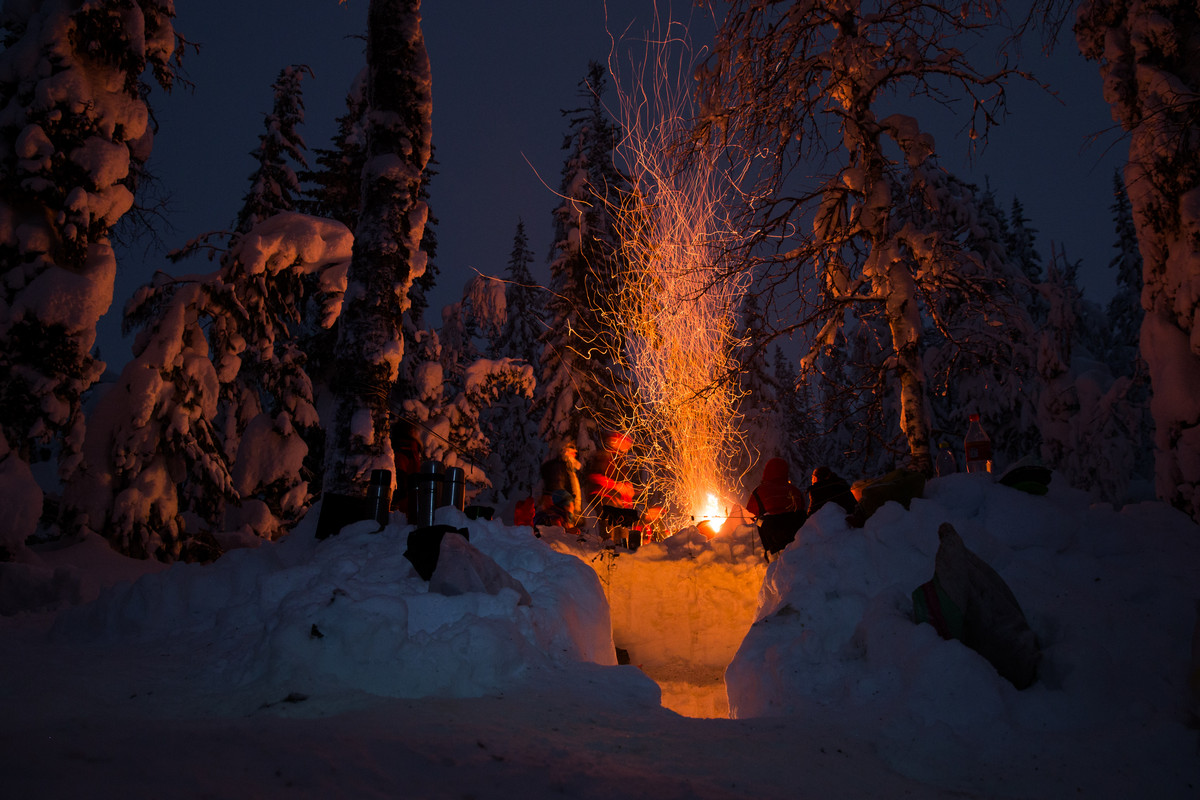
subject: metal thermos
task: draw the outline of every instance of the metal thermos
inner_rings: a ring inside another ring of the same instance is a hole
[[[430,460],[423,463],[416,477],[416,500],[415,509],[411,509],[415,514],[415,518],[410,521],[418,527],[428,527],[433,525],[433,518],[434,510],[439,504],[439,489],[442,482],[442,464],[435,460]]]
[[[444,479],[442,505],[454,507],[460,511],[465,510],[465,474],[463,469],[456,467],[451,467],[446,470]]]
[[[388,524],[390,513],[391,489],[391,471],[382,469],[377,469],[372,471],[367,494],[367,510],[370,515],[382,528]]]

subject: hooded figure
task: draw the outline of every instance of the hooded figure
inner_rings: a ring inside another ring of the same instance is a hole
[[[765,464],[762,482],[752,493],[745,506],[750,513],[759,518],[759,534],[769,562],[780,551],[793,541],[797,532],[807,518],[806,499],[803,491],[791,484],[789,478],[789,468],[787,462],[780,458],[772,458]]]
[[[756,516],[772,515],[806,510],[806,499],[803,491],[791,483],[789,477],[789,466],[783,458],[771,458],[764,467],[762,482],[752,493],[746,504],[747,511]]]

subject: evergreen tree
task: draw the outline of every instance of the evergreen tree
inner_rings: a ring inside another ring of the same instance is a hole
[[[575,441],[583,457],[600,443],[599,430],[620,420],[620,398],[628,396],[627,380],[619,370],[620,337],[616,327],[614,302],[619,292],[619,246],[610,209],[625,183],[612,162],[617,133],[605,110],[602,100],[607,80],[605,67],[592,61],[580,92],[588,105],[565,114],[571,122],[563,147],[569,153],[564,165],[560,190],[561,204],[554,210],[555,236],[550,255],[550,298],[547,303],[548,326],[543,334],[536,407],[543,439]]]
[[[831,446],[833,442],[819,435],[815,414],[816,404],[809,384],[800,380],[799,372],[780,346],[776,344],[773,356],[774,369],[773,380],[777,392],[776,415],[780,429],[779,438],[780,455],[788,460],[792,467],[793,482],[804,485],[816,466],[833,463],[837,450]]]
[[[491,442],[491,452],[487,460],[488,474],[496,495],[509,499],[531,496],[540,477],[539,466],[547,454],[538,434],[531,398],[516,394],[509,394],[498,399],[483,415],[484,429]],[[533,260],[522,221],[518,221],[506,273],[505,295],[506,309],[504,323],[489,344],[488,353],[491,359],[511,359],[517,362],[533,365],[537,363],[540,334],[545,327],[539,305],[542,290],[534,284],[530,268]]]
[[[302,172],[301,179],[308,187],[301,207],[309,214],[337,219],[354,231],[358,223],[362,196],[362,175],[366,160],[366,137],[367,113],[366,86],[367,70],[363,69],[354,80],[346,99],[346,113],[337,119],[338,130],[333,139],[331,148],[314,150],[318,170]],[[436,173],[435,147],[431,146],[428,160],[417,197],[426,204],[426,220],[421,238],[420,251],[425,254],[425,271],[414,280],[409,292],[409,308],[401,323],[407,361],[417,350],[416,336],[425,326],[424,314],[428,306],[427,295],[433,289],[439,272],[436,262],[436,219],[430,204],[429,184]],[[309,357],[309,372],[317,383],[319,393],[332,382],[335,328],[305,342],[303,348]],[[403,379],[392,386],[393,405],[413,396],[411,386]],[[410,364],[402,368],[402,375],[411,375],[416,364]]]
[[[1150,389],[1148,369],[1139,349],[1139,336],[1144,316],[1141,303],[1143,266],[1130,203],[1119,173],[1114,173],[1113,222],[1118,236],[1114,246],[1116,253],[1109,266],[1116,269],[1116,290],[1106,309],[1105,328],[1107,335],[1106,360],[1114,375],[1128,376],[1131,381],[1127,399],[1130,409],[1130,420],[1127,434],[1134,447],[1134,476],[1143,477],[1153,474],[1154,462],[1154,430],[1150,410]]]
[[[1107,326],[1110,333],[1109,362],[1115,373],[1131,375],[1145,370],[1138,352],[1138,339],[1144,315],[1141,303],[1143,266],[1129,198],[1118,173],[1114,173],[1113,183],[1114,201],[1111,208],[1117,237],[1114,247],[1116,253],[1109,266],[1116,270],[1116,290],[1107,307]]]
[[[419,0],[372,0],[368,14],[367,77],[368,116],[366,165],[363,175],[363,204],[358,225],[335,353],[334,410],[327,438],[325,490],[333,492],[362,494],[373,469],[395,470],[388,438],[391,420],[390,394],[398,376],[404,348],[402,326],[412,282],[424,272],[427,256],[420,248],[428,208],[419,198],[424,169],[430,156],[431,80],[429,62],[420,25]]]
[[[1038,452],[1040,441],[1037,425],[1037,325],[1032,316],[1045,320],[1044,302],[1028,275],[1041,273],[1040,258],[1034,248],[1034,229],[1028,227],[1015,200],[1021,233],[1014,236],[1005,215],[995,204],[993,192],[962,184],[961,201],[972,219],[964,229],[964,246],[981,267],[980,274],[963,276],[975,281],[983,280],[991,307],[989,324],[982,325],[974,303],[964,304],[952,293],[937,302],[927,330],[933,390],[931,394],[936,437],[961,449],[970,414],[977,413],[992,440],[996,464],[1005,465]],[[1009,248],[1019,241],[1027,248],[1020,259],[1014,258]]]
[[[781,387],[777,385],[766,355],[768,339],[764,334],[765,325],[755,292],[747,292],[744,297],[742,313],[744,330],[741,337],[740,351],[737,355],[740,367],[738,376],[740,397],[738,409],[745,446],[738,448],[740,460],[732,466],[732,474],[745,476],[755,464],[772,457],[788,457],[789,443],[781,424],[780,405]]]
[[[234,225],[235,231],[244,233],[256,224],[281,211],[294,210],[301,198],[300,183],[292,163],[307,168],[306,145],[298,130],[304,121],[304,108],[300,83],[305,74],[312,76],[311,70],[305,65],[292,65],[282,69],[272,87],[274,98],[273,110],[266,116],[264,133],[259,136],[259,146],[252,154],[258,165],[250,177],[251,185]]]
[[[545,291],[535,283],[530,269],[534,256],[529,247],[523,221],[518,221],[513,241],[513,246],[506,269],[506,315],[504,324],[498,336],[493,339],[489,347],[489,356],[495,358],[509,357],[536,364],[540,337],[545,326],[539,301]]]
[[[430,157],[425,169],[418,196],[427,207],[427,217],[420,244],[420,249],[425,255],[425,270],[414,281],[410,293],[410,307],[408,313],[415,328],[422,328],[425,324],[425,314],[429,307],[428,294],[434,289],[440,271],[436,263],[437,249],[437,236],[436,232],[438,220],[434,212],[431,202],[430,186],[433,179],[437,174],[436,146],[431,145]]]
[[[136,557],[153,557],[166,561],[196,558],[194,543],[201,536],[228,531],[251,537],[275,538],[300,517],[311,502],[316,473],[309,443],[320,440],[319,422],[303,352],[296,346],[296,327],[332,327],[342,303],[342,283],[353,237],[339,222],[281,212],[237,237],[215,273],[177,278],[159,273],[152,284],[140,288],[126,309],[126,326],[139,329],[133,358],[93,412],[85,446],[90,469],[77,474],[66,489],[66,506],[82,526],[109,538],[115,549]],[[319,299],[301,295],[309,280],[324,289]]]
[[[1040,283],[1043,278],[1043,269],[1042,258],[1036,247],[1036,239],[1037,229],[1030,227],[1020,200],[1014,197],[1007,227],[1007,249],[1010,259],[1019,267],[1030,284]]]
[[[338,130],[333,137],[330,148],[318,148],[313,150],[317,170],[300,172],[300,179],[306,186],[300,204],[301,210],[311,215],[330,218],[341,222],[352,231],[356,229],[361,203],[361,177],[366,158],[366,72],[365,68],[355,78],[345,100],[346,112],[336,120]]]
[[[81,397],[105,369],[92,352],[97,322],[111,302],[117,266],[111,245],[112,228],[133,206],[152,146],[153,128],[147,98],[151,87],[142,78],[148,69],[163,90],[171,89],[179,60],[171,0],[98,0],[84,4],[33,1],[5,4],[0,12],[0,107],[6,109],[0,122],[0,275],[0,432],[14,456],[27,464],[51,458],[57,449],[60,477],[68,479],[80,466],[85,427]],[[31,529],[13,535],[22,545]]]
[[[1132,383],[1128,377],[1114,378],[1105,364],[1093,358],[1084,345],[1101,315],[1084,301],[1076,283],[1078,265],[1060,257],[1052,261],[1040,289],[1049,309],[1048,323],[1042,334],[1039,361],[1041,384],[1038,399],[1038,425],[1042,438],[1042,461],[1064,475],[1071,485],[1091,491],[1098,499],[1116,503],[1124,502],[1136,461],[1132,429],[1137,425],[1138,413],[1129,400]]]

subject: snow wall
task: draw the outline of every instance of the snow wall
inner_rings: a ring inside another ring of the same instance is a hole
[[[541,535],[556,550],[574,555],[595,569],[609,601],[614,644],[628,653],[630,663],[641,669],[661,687],[663,705],[685,716],[727,718],[730,712],[723,675],[756,617],[766,564],[756,529],[734,518],[710,541],[693,526],[663,541],[645,545],[632,553],[622,548],[601,548],[594,538],[567,535],[558,528],[541,529]]]
[[[319,505],[284,541],[229,552],[209,566],[176,563],[168,569],[101,592],[96,601],[62,611],[51,634],[64,640],[111,644],[130,641],[162,643],[167,649],[194,652],[198,688],[219,694],[229,688],[255,686],[265,699],[348,690],[394,697],[489,696],[551,672],[617,665],[607,604],[596,573],[580,560],[555,552],[524,529],[467,517],[453,508],[439,509],[435,522],[468,529],[471,548],[454,536],[460,547],[443,550],[431,582],[423,581],[404,554],[411,526],[393,523],[377,533],[375,522],[356,523],[320,542],[314,536]],[[656,706],[658,695],[654,685],[630,666],[607,678]]]
[[[725,675],[733,718],[779,716],[834,720],[851,728],[876,731],[876,748],[891,766],[909,777],[967,790],[982,760],[1004,775],[1006,764],[1028,763],[1031,753],[1049,763],[1071,763],[1081,748],[1121,755],[1121,762],[1164,765],[1152,774],[1161,786],[1146,786],[1133,793],[1165,798],[1191,778],[1172,771],[1195,758],[1195,738],[1186,732],[1189,696],[1200,713],[1200,694],[1188,694],[1188,672],[1200,677],[1200,649],[1196,609],[1200,594],[1200,527],[1162,502],[1130,505],[1117,512],[1109,504],[1091,504],[1086,493],[1068,488],[1057,475],[1047,496],[1035,496],[993,483],[987,475],[958,474],[930,481],[908,512],[895,502],[883,506],[861,530],[847,527],[842,510],[830,505],[809,519],[791,546],[767,570],[758,617]],[[1037,682],[1023,691],[1016,690],[983,657],[954,640],[942,640],[931,624],[914,625],[911,591],[932,577],[940,523],[951,522],[968,548],[989,563],[1012,589],[1039,641],[1042,655]],[[1036,768],[1013,771],[1013,783],[997,796],[1041,796]],[[1108,797],[1123,796],[1125,776],[1101,759],[1094,766]]]

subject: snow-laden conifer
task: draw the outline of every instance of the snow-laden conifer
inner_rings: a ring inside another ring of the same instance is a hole
[[[600,443],[599,430],[617,419],[619,398],[628,396],[627,380],[618,368],[621,343],[614,306],[619,289],[618,240],[610,207],[626,184],[612,162],[618,134],[602,102],[608,77],[604,66],[592,61],[586,78],[580,84],[580,95],[587,102],[583,108],[564,112],[571,124],[562,148],[568,153],[562,172],[559,205],[554,209],[555,235],[550,254],[550,294],[546,306],[548,317],[539,366],[537,409],[540,433],[546,441],[574,440],[583,457]]]
[[[500,397],[484,411],[483,424],[491,445],[487,471],[495,494],[506,499],[518,499],[532,495],[539,478],[539,466],[548,454],[539,436],[530,398],[520,392]],[[539,338],[545,327],[540,308],[546,292],[536,285],[530,270],[534,256],[529,247],[523,221],[518,221],[505,274],[505,317],[497,335],[489,342],[488,357],[493,360],[508,359],[536,366],[539,349]]]
[[[234,226],[236,231],[245,232],[259,222],[278,212],[295,210],[301,195],[301,187],[294,164],[300,167],[307,167],[306,146],[299,130],[304,121],[304,108],[300,82],[306,74],[311,77],[311,70],[305,65],[292,65],[282,69],[272,87],[274,98],[272,111],[266,116],[264,132],[259,136],[259,145],[252,154],[258,164],[250,177],[250,188],[246,195]]]
[[[353,237],[340,223],[292,213],[275,214],[236,239],[216,272],[177,277],[160,273],[133,296],[126,309],[126,325],[140,329],[134,341],[134,357],[99,400],[91,416],[85,448],[87,465],[68,485],[64,502],[77,527],[104,535],[120,553],[169,561],[195,557],[190,548],[197,535],[231,533],[235,541],[276,537],[308,508],[314,478],[308,443],[319,437],[319,421],[302,351],[296,345],[298,329],[331,327],[340,312]],[[318,291],[305,297],[306,284]]]
[[[58,448],[60,476],[67,478],[79,467],[84,434],[81,397],[102,373],[105,365],[92,354],[97,322],[110,306],[117,267],[109,236],[119,219],[131,209],[154,139],[144,74],[148,71],[163,89],[171,89],[179,56],[170,0],[95,0],[85,3],[30,0],[5,4],[0,13],[0,269],[0,426],[12,457],[28,462],[47,459]]]
[[[405,345],[401,329],[413,281],[425,271],[427,255],[420,249],[428,208],[419,198],[423,172],[430,155],[431,125],[431,72],[420,24],[420,0],[372,0],[368,13],[366,162],[363,170],[362,204],[335,354],[334,408],[327,434],[325,485],[327,491],[362,494],[372,469],[395,471],[389,437],[391,418],[390,396],[398,375]]]

